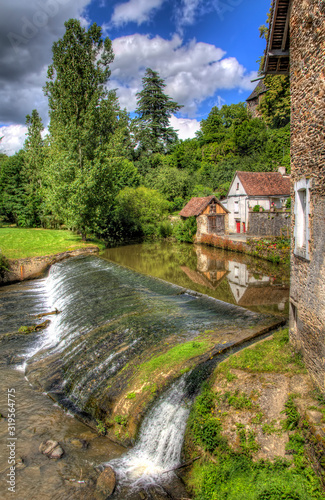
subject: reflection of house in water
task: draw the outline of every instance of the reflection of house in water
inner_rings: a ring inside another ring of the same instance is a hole
[[[264,305],[270,305],[277,304],[279,311],[283,311],[288,300],[289,296],[289,287],[276,286],[272,285],[272,278],[264,275],[256,275],[249,270],[246,264],[235,262],[237,261],[228,261],[228,265],[229,273],[227,277],[233,295],[238,305],[245,307]]]
[[[283,312],[289,299],[289,285],[278,285],[274,284],[274,278],[264,274],[252,272],[245,263],[232,260],[228,260],[223,252],[213,251],[207,247],[196,244],[195,249],[197,256],[197,263],[195,271],[187,266],[181,266],[182,271],[188,276],[192,282],[207,289],[205,293],[209,294],[208,290],[214,291],[211,295],[220,300],[225,300],[243,307],[252,308],[259,306],[272,306],[272,311],[274,314],[274,305],[277,306],[278,311]]]
[[[210,289],[216,289],[221,280],[226,276],[228,271],[226,265],[226,261],[216,259],[216,257],[203,247],[199,246],[195,248],[197,255],[197,271],[192,270],[185,266],[180,267],[183,271],[193,282],[206,287]]]

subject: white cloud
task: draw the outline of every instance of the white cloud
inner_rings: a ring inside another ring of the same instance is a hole
[[[147,67],[157,71],[164,80],[166,84],[165,92],[173,99],[184,106],[181,113],[194,118],[198,107],[205,99],[213,97],[219,89],[234,89],[251,90],[255,86],[249,81],[256,76],[256,71],[248,74],[243,66],[233,57],[225,58],[225,51],[212,45],[194,40],[185,45],[177,34],[169,41],[158,36],[151,38],[147,35],[136,34],[115,39],[113,45],[115,60],[112,66],[112,79],[109,84],[111,88],[116,88],[122,107],[126,107],[128,111],[134,111],[136,107],[136,94],[142,87],[141,79]]]
[[[129,22],[134,22],[139,25],[150,20],[150,16],[153,12],[161,7],[165,0],[130,0],[125,3],[121,3],[115,6],[111,21],[113,25],[120,26]]]
[[[183,140],[195,137],[195,133],[200,129],[200,122],[195,119],[178,118],[173,114],[170,119],[170,126],[174,128],[177,132],[179,139]]]
[[[4,137],[0,142],[0,152],[8,155],[9,156],[13,154],[23,147],[26,137],[27,127],[22,125],[13,125],[7,126],[0,127],[0,137]]]

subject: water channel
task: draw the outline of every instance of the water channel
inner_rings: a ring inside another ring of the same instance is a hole
[[[102,256],[70,259],[54,265],[44,278],[0,288],[1,382],[0,413],[7,416],[7,389],[15,388],[17,417],[16,424],[16,497],[20,499],[93,499],[97,475],[96,467],[109,462],[117,472],[121,488],[115,494],[116,499],[122,500],[132,494],[133,489],[156,481],[163,473],[179,463],[182,443],[192,388],[190,378],[201,357],[195,357],[196,363],[184,360],[184,376],[179,378],[177,373],[159,374],[157,380],[139,379],[138,372],[140,363],[185,343],[201,346],[231,345],[240,331],[251,332],[270,324],[279,316],[286,316],[288,308],[288,277],[283,269],[260,260],[204,247],[153,243],[107,250]],[[0,460],[1,498],[13,498],[7,489],[8,458],[5,445],[8,437],[8,421],[0,418],[0,438],[3,445]],[[57,308],[61,314],[48,317],[52,320],[46,330],[26,335],[5,335],[21,326],[35,324],[35,315],[49,312]],[[40,442],[53,438],[62,444],[65,454],[61,460],[51,460],[38,452]],[[110,414],[112,428],[108,433],[112,438],[127,445],[136,444],[129,451],[91,429],[86,424],[100,421]],[[143,418],[140,408],[149,408],[142,424],[136,443],[126,435],[136,434],[136,417]],[[124,426],[115,422],[128,414],[128,424]],[[173,477],[165,475],[165,481],[172,481]]]

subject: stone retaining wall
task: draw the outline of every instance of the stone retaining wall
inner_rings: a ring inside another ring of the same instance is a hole
[[[291,220],[290,211],[285,212],[281,211],[269,211],[257,212],[249,211],[249,221],[248,225],[247,234],[251,236],[264,236],[279,237],[281,236],[289,238],[291,230]]]
[[[69,251],[53,255],[40,257],[34,257],[14,260],[12,259],[8,259],[10,264],[10,270],[6,272],[3,278],[0,278],[0,286],[9,284],[25,280],[32,279],[39,277],[53,264],[60,261],[73,256],[96,254],[100,251],[97,246],[92,246],[86,248]]]

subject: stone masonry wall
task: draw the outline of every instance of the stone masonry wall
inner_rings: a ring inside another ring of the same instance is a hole
[[[267,236],[278,237],[282,236],[285,237],[290,236],[291,223],[290,212],[270,212],[272,211],[257,212],[249,211],[249,220],[248,225],[247,234],[251,236]]]
[[[302,351],[308,368],[315,381],[321,389],[325,391],[325,235],[325,129],[324,125],[325,113],[325,2],[321,0],[293,0],[290,21],[290,46],[291,110],[291,144],[292,206],[295,206],[294,183],[309,178],[310,186],[310,212],[308,224],[309,228],[309,260],[295,255],[293,244],[291,258],[290,327],[291,341]],[[294,235],[295,214],[292,218],[292,239]]]

